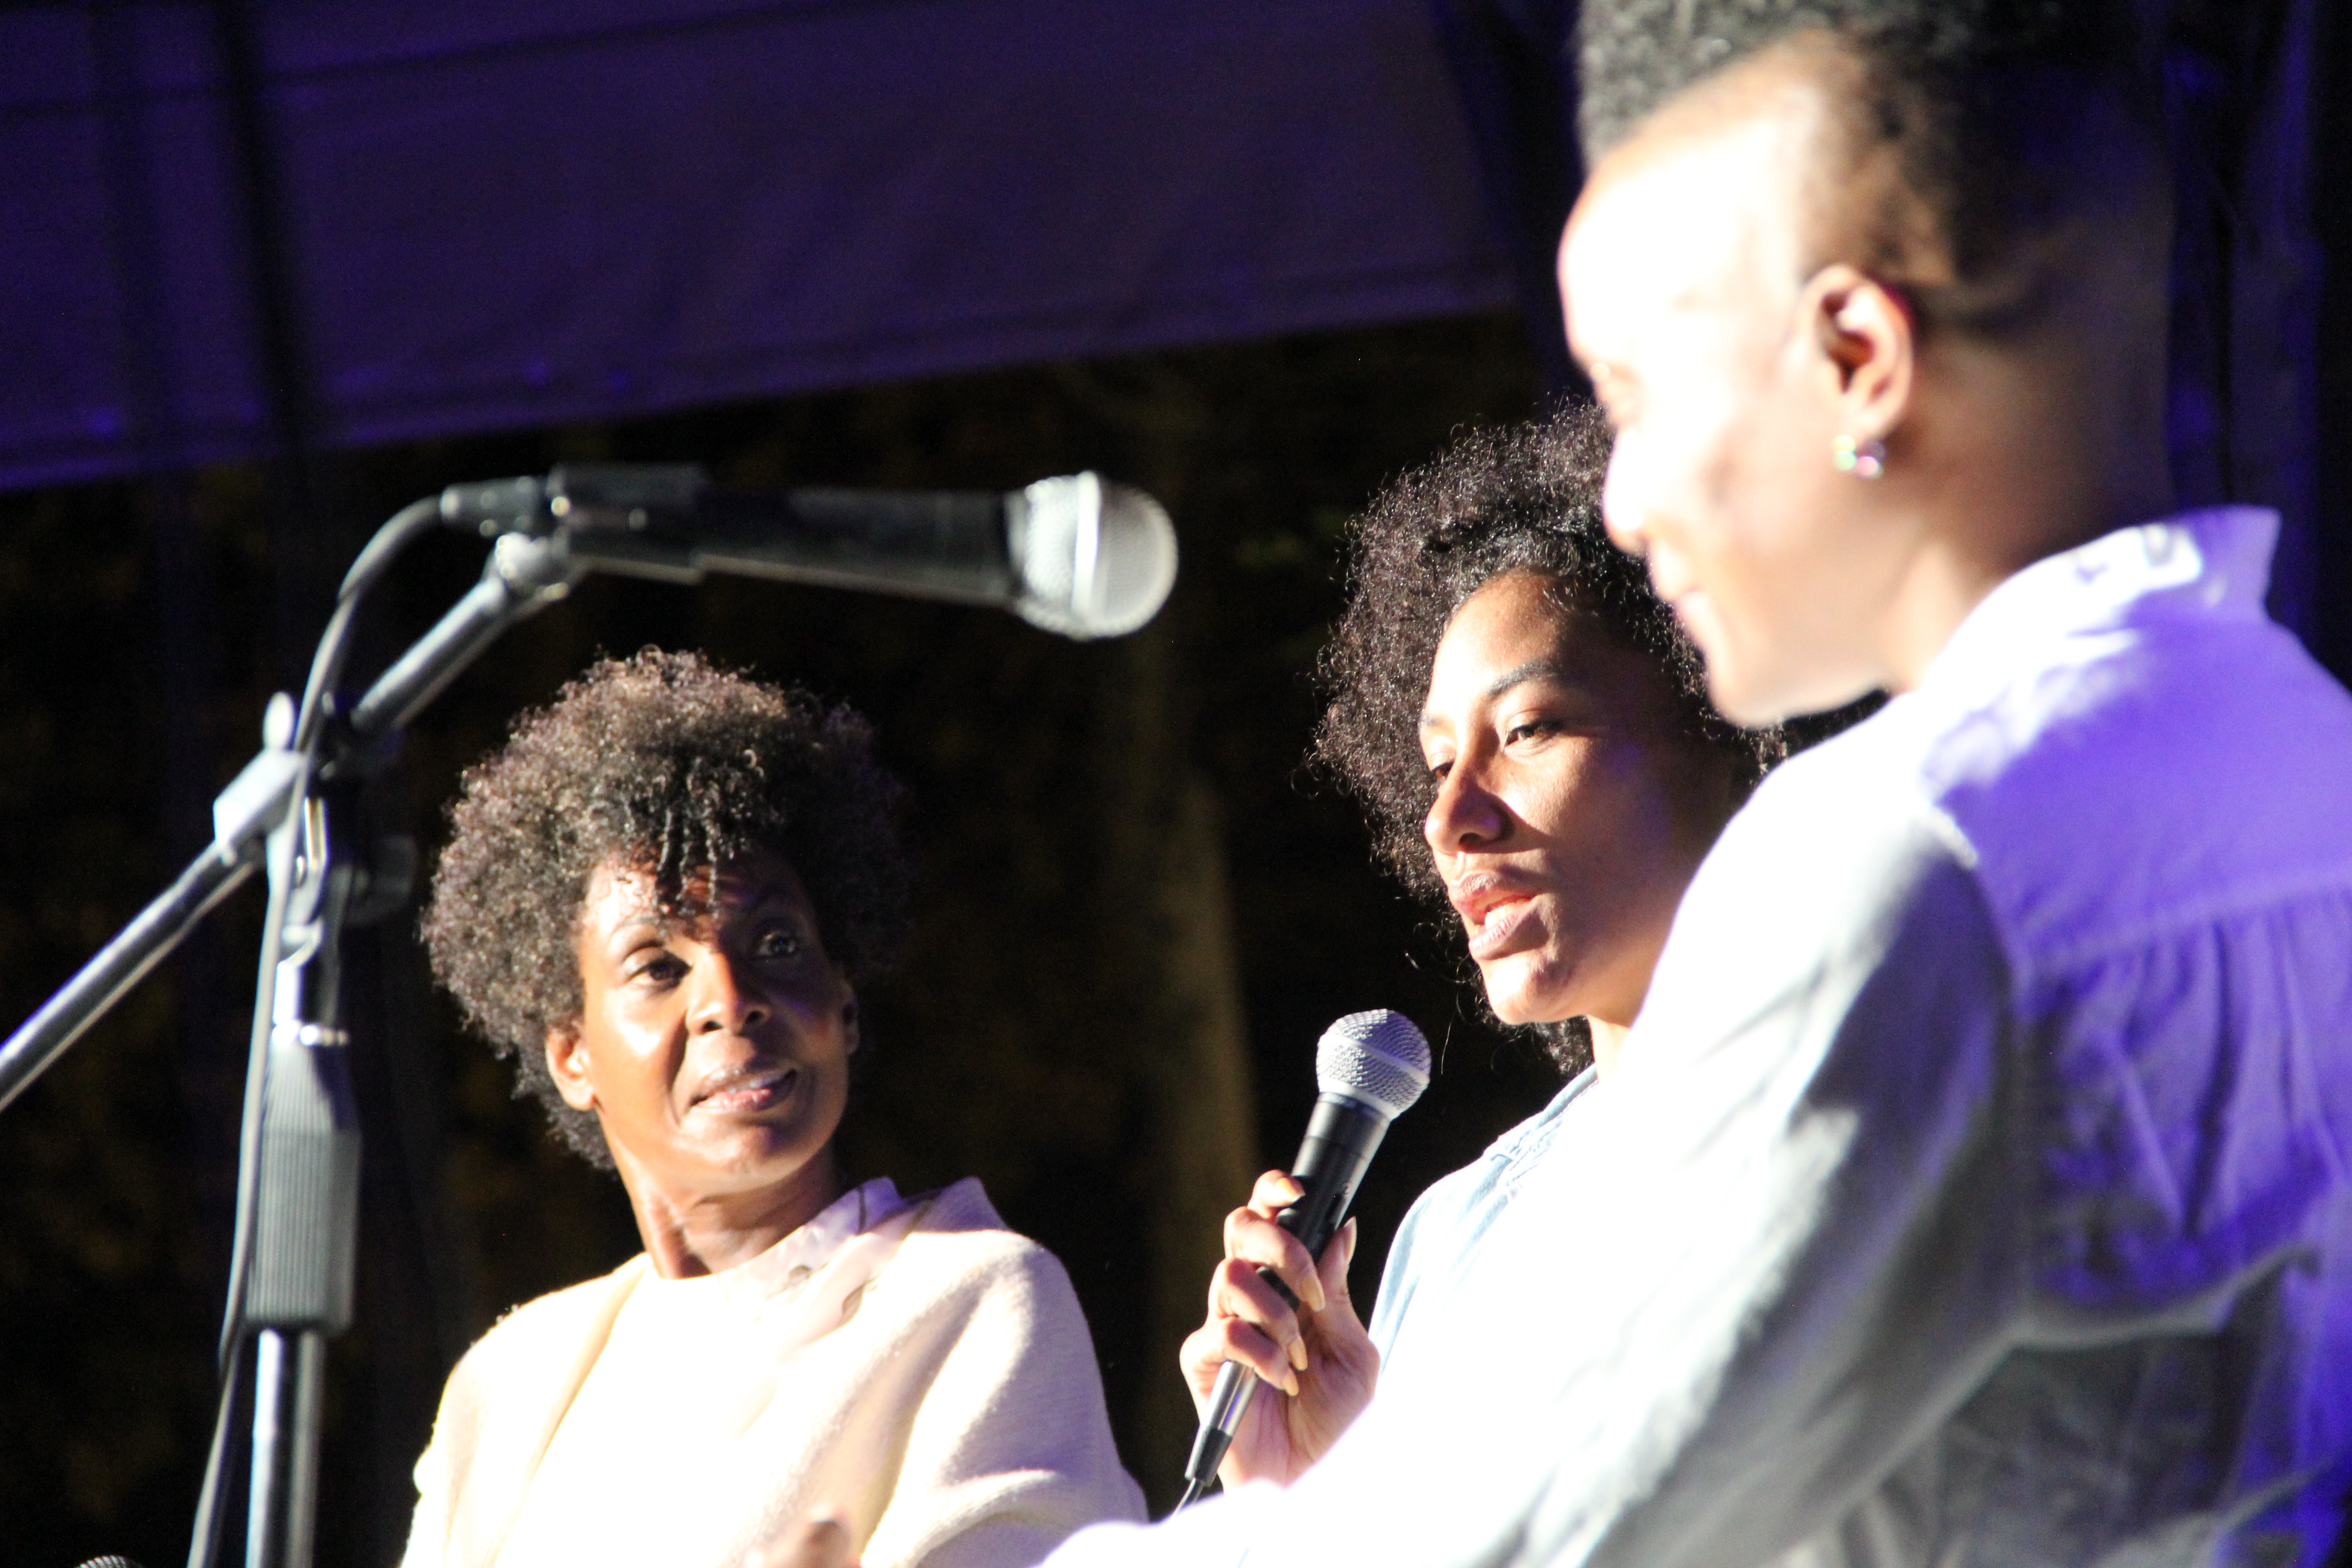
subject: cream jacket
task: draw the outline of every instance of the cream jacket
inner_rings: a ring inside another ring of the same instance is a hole
[[[1113,1447],[1087,1327],[1063,1270],[1048,1252],[1004,1228],[976,1181],[904,1204],[887,1181],[866,1184],[753,1261],[702,1279],[662,1280],[641,1254],[608,1276],[541,1298],[510,1313],[469,1351],[452,1373],[416,1477],[420,1498],[403,1568],[730,1568],[768,1534],[824,1507],[850,1524],[866,1568],[1009,1568],[1032,1563],[1080,1525],[1142,1517],[1141,1498]]]

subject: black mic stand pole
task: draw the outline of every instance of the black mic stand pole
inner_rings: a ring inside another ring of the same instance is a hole
[[[0,1110],[4,1110],[125,994],[176,948],[190,930],[263,865],[268,834],[281,822],[306,761],[271,719],[266,726],[266,744],[214,803],[215,841],[0,1046]],[[348,731],[362,740],[404,724],[507,627],[566,593],[591,564],[573,558],[561,531],[545,538],[502,537],[478,584],[370,689],[345,722]]]
[[[215,842],[0,1047],[0,1107],[5,1107],[257,867],[266,868],[268,888],[241,1135],[236,1237],[222,1343],[223,1395],[190,1551],[190,1568],[209,1568],[219,1541],[228,1431],[248,1346],[254,1378],[245,1568],[311,1568],[324,1345],[351,1321],[357,1219],[360,1132],[337,994],[341,932],[396,909],[406,898],[414,848],[396,842],[362,849],[350,836],[359,783],[391,758],[401,729],[505,629],[568,593],[587,570],[561,528],[541,538],[513,533],[499,539],[478,583],[342,713],[331,690],[358,593],[351,583],[323,643],[305,712],[282,694],[271,701],[263,749],[215,803]],[[439,521],[434,502],[419,502],[389,523],[352,571],[360,584],[410,537]]]
[[[508,627],[567,593],[587,568],[572,559],[562,531],[542,538],[511,535],[499,541],[478,584],[343,713],[322,712],[320,737],[291,736],[297,787],[266,846],[270,897],[257,988],[240,1172],[237,1237],[223,1341],[232,1397],[242,1346],[251,1342],[254,1378],[245,1568],[311,1568],[325,1342],[350,1324],[356,1242],[360,1138],[338,996],[340,933],[404,903],[412,857],[362,852],[349,835],[359,782],[389,759],[401,729]],[[221,1465],[208,1472],[191,1550],[192,1568],[208,1568],[219,1531]]]

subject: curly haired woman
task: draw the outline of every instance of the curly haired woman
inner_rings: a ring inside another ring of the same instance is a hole
[[[1611,443],[1605,425],[1589,406],[1571,406],[1541,422],[1473,434],[1383,493],[1355,527],[1349,604],[1323,659],[1330,702],[1317,742],[1318,761],[1366,806],[1381,860],[1463,931],[1492,1016],[1536,1035],[1571,1080],[1551,1104],[1420,1198],[1395,1237],[1369,1332],[1348,1298],[1352,1223],[1317,1262],[1272,1220],[1299,1192],[1286,1173],[1269,1171],[1226,1223],[1226,1258],[1213,1279],[1207,1321],[1182,1347],[1182,1369],[1202,1400],[1225,1360],[1241,1361],[1274,1385],[1254,1402],[1220,1472],[1229,1486],[1256,1479],[1286,1484],[1307,1471],[1370,1400],[1377,1377],[1412,1355],[1413,1319],[1477,1244],[1523,1171],[1561,1133],[1595,1079],[1608,1072],[1642,1003],[1680,897],[1716,837],[1780,750],[1777,734],[1737,729],[1708,705],[1700,658],[1635,562],[1609,542],[1598,504]],[[1257,1273],[1274,1268],[1309,1310],[1294,1311]]]
[[[806,1516],[829,1512],[870,1568],[1027,1564],[1081,1524],[1140,1516],[1140,1497],[1116,1458],[1087,1330],[1066,1277],[1048,1253],[1004,1229],[975,1180],[908,1199],[886,1178],[846,1188],[833,1150],[860,1039],[856,986],[888,963],[907,924],[908,862],[891,825],[897,786],[853,712],[716,669],[697,656],[650,651],[595,667],[466,778],[423,928],[436,973],[574,1150],[623,1182],[646,1249],[610,1274],[521,1306],[476,1344],[451,1375],[425,1455],[405,1568],[591,1568],[597,1563],[728,1568]]]

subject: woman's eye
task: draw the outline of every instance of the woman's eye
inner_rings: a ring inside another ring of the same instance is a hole
[[[761,934],[755,945],[755,953],[764,959],[786,958],[798,955],[803,943],[796,932],[784,929],[772,929]]]
[[[682,976],[687,966],[674,953],[659,952],[649,957],[632,971],[632,978],[656,984],[671,984]]]
[[[1547,719],[1528,719],[1516,722],[1509,727],[1506,735],[1507,742],[1516,742],[1525,739],[1546,737],[1558,732],[1561,727],[1557,721]]]
[[[1449,774],[1453,764],[1452,758],[1430,762],[1427,765],[1433,782],[1442,784]]]

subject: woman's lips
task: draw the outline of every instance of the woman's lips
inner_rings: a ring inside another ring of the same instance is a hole
[[[1490,903],[1468,930],[1468,950],[1474,961],[1484,963],[1528,944],[1528,940],[1539,934],[1533,895],[1517,895]]]
[[[698,1108],[732,1114],[752,1114],[771,1110],[782,1103],[797,1084],[799,1075],[796,1068],[782,1067],[730,1074],[704,1091],[696,1103]]]

